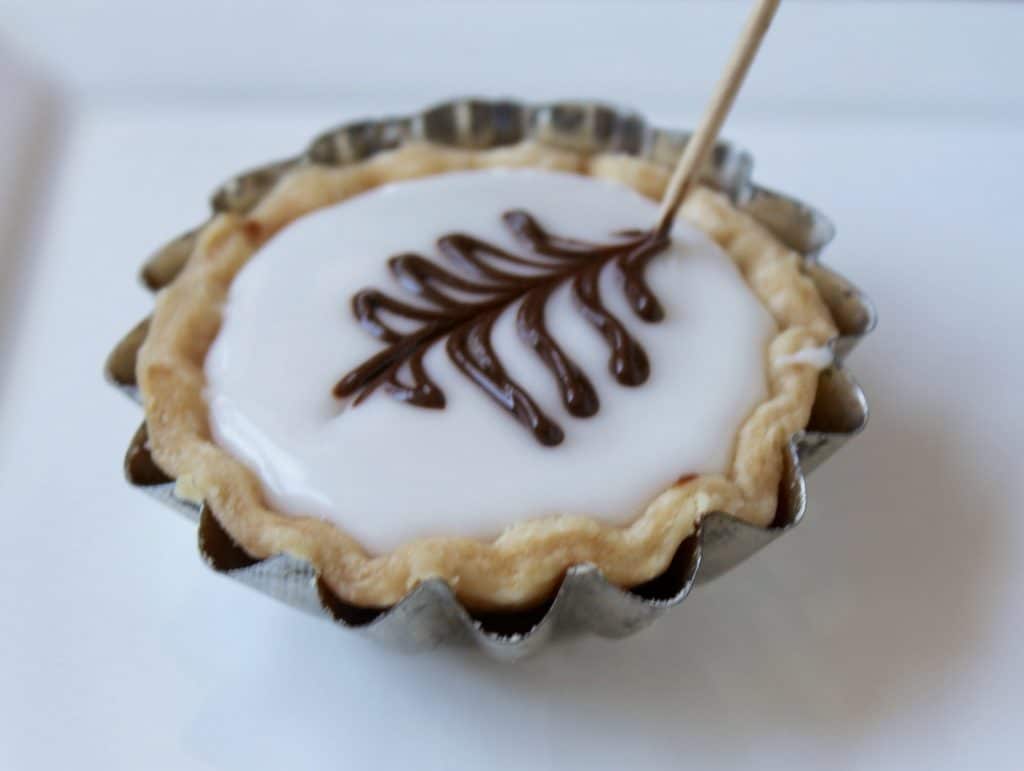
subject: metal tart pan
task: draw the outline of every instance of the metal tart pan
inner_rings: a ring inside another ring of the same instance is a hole
[[[627,590],[608,583],[598,568],[587,563],[571,567],[554,596],[535,609],[511,613],[470,613],[441,578],[424,581],[390,609],[367,609],[344,603],[320,581],[312,565],[285,553],[258,561],[235,544],[207,509],[174,496],[174,483],[154,463],[148,452],[144,422],[132,439],[124,461],[128,480],[197,523],[199,553],[213,569],[295,607],[405,651],[421,651],[449,641],[473,644],[495,658],[511,661],[537,652],[550,638],[588,632],[607,637],[628,637],[683,601],[695,586],[721,575],[800,523],[807,507],[805,476],[865,427],[869,412],[864,394],[843,365],[844,358],[876,324],[875,308],[860,290],[819,262],[820,252],[834,236],[834,227],[826,216],[813,207],[752,181],[753,158],[744,150],[723,140],[717,144],[704,172],[704,181],[728,196],[734,204],[771,230],[781,241],[804,256],[805,269],[829,307],[840,333],[832,342],[834,365],[822,372],[809,425],[789,440],[775,519],[766,529],[751,525],[722,512],[705,513],[695,533],[682,543],[668,569],[655,579]],[[247,213],[290,169],[305,164],[336,166],[354,163],[414,140],[464,148],[492,148],[528,140],[577,151],[625,153],[672,168],[688,138],[688,132],[651,127],[639,114],[589,100],[531,104],[509,100],[459,99],[429,108],[415,115],[349,123],[317,136],[302,154],[241,173],[221,185],[211,197],[212,213]],[[141,279],[154,292],[172,281],[191,253],[198,228],[180,236],[152,255],[142,268]],[[116,345],[105,365],[108,380],[139,402],[134,361],[149,327],[144,319]]]

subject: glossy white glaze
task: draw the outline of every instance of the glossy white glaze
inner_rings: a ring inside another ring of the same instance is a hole
[[[647,278],[667,313],[662,323],[644,324],[628,308],[610,270],[601,279],[606,304],[646,348],[652,366],[648,383],[632,389],[618,385],[607,370],[607,345],[574,309],[567,286],[557,290],[547,308],[547,326],[594,383],[602,405],[596,417],[575,419],[563,410],[553,378],[533,352],[516,338],[513,306],[495,325],[493,344],[508,371],[565,430],[565,441],[547,449],[456,370],[439,343],[424,358],[428,372],[448,398],[445,410],[431,410],[400,403],[380,390],[358,406],[343,405],[330,394],[336,380],[383,346],[359,326],[350,309],[351,295],[367,285],[402,294],[386,268],[387,257],[411,250],[440,260],[433,245],[440,235],[461,230],[513,251],[523,251],[504,229],[499,215],[511,208],[525,208],[553,233],[601,242],[620,229],[648,227],[655,219],[657,205],[623,186],[576,175],[529,170],[451,173],[382,187],[301,219],[274,236],[236,277],[224,310],[224,324],[207,358],[208,397],[215,439],[256,470],[269,501],[283,511],[324,517],[334,521],[376,553],[413,538],[434,535],[492,537],[516,520],[558,514],[585,514],[624,524],[681,474],[723,472],[730,463],[734,433],[756,403],[765,398],[764,351],[776,327],[727,256],[702,233],[683,222],[674,227],[672,246],[649,265]]]
[[[776,365],[805,364],[812,366],[819,370],[825,369],[833,364],[834,358],[831,348],[827,345],[818,347],[800,349],[794,353],[778,357],[773,360]]]

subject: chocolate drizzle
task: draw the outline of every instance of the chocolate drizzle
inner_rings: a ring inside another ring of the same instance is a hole
[[[565,438],[561,427],[542,411],[528,392],[507,374],[490,342],[493,325],[504,310],[519,301],[516,323],[519,338],[534,350],[557,381],[565,409],[576,418],[596,414],[600,402],[590,379],[560,346],[545,324],[545,307],[552,293],[568,280],[579,312],[605,339],[610,350],[609,369],[620,384],[634,387],[647,381],[650,363],[643,348],[603,303],[599,283],[603,269],[611,263],[622,281],[622,290],[635,315],[647,322],[659,322],[665,314],[643,276],[648,263],[669,245],[669,237],[655,232],[629,231],[616,234],[619,239],[607,244],[595,244],[549,234],[529,213],[514,209],[501,217],[515,238],[533,253],[528,257],[517,256],[467,234],[455,233],[442,236],[437,243],[439,252],[459,269],[458,274],[418,254],[400,254],[388,260],[391,273],[406,291],[425,303],[413,305],[372,288],[360,290],[352,299],[353,313],[364,328],[388,346],[345,375],[332,389],[336,398],[354,396],[353,405],[358,405],[379,388],[414,406],[437,409],[445,407],[445,397],[424,368],[423,357],[436,342],[447,336],[446,351],[457,368],[528,429],[543,446],[557,446]],[[414,323],[413,331],[401,332],[388,323],[387,316]]]

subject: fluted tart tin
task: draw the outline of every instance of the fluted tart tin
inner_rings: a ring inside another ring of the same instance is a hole
[[[406,651],[426,650],[447,641],[470,642],[497,659],[516,659],[535,652],[551,637],[584,632],[619,638],[637,631],[683,601],[694,586],[722,574],[801,522],[806,509],[805,476],[866,425],[868,411],[864,394],[842,364],[848,353],[875,325],[875,310],[861,291],[819,262],[819,253],[835,234],[831,222],[813,207],[751,181],[752,156],[728,142],[718,142],[704,172],[704,181],[729,197],[733,204],[765,226],[783,243],[804,256],[804,267],[829,309],[840,334],[831,342],[833,364],[822,372],[808,426],[788,442],[775,519],[764,529],[719,512],[704,514],[694,534],[683,541],[665,573],[629,590],[610,585],[594,565],[584,564],[570,568],[553,598],[529,611],[478,613],[465,609],[443,579],[431,579],[418,584],[404,599],[388,609],[366,609],[343,602],[323,584],[310,564],[285,553],[258,561],[236,545],[207,509],[175,496],[175,483],[158,468],[149,455],[145,423],[132,438],[124,461],[127,479],[197,523],[199,552],[212,568],[295,607]],[[569,101],[537,105],[505,100],[460,99],[409,116],[351,123],[319,135],[302,154],[262,166],[231,178],[212,194],[212,214],[249,212],[285,173],[301,164],[336,166],[354,163],[414,140],[465,148],[492,148],[528,140],[578,151],[624,153],[672,168],[687,140],[688,133],[651,127],[638,114],[590,101]],[[114,348],[105,367],[109,381],[140,402],[135,372],[136,357],[148,331],[148,318],[134,327]],[[191,252],[198,228],[179,237],[155,253],[142,268],[142,281],[154,291],[173,281]]]

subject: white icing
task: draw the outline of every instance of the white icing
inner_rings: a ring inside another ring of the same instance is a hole
[[[832,364],[834,359],[831,347],[827,346],[814,347],[801,349],[793,353],[776,357],[773,362],[778,366],[783,366],[793,364],[808,364],[819,370],[824,370]]]
[[[448,399],[443,411],[412,407],[378,391],[357,407],[345,407],[330,394],[337,380],[383,346],[359,326],[349,307],[353,293],[370,285],[402,295],[386,268],[387,257],[410,250],[439,260],[433,241],[449,231],[467,232],[519,253],[522,249],[503,228],[499,215],[510,208],[526,208],[554,233],[604,242],[616,230],[650,226],[657,205],[621,185],[576,175],[530,170],[457,172],[385,186],[307,216],[278,233],[237,275],[223,310],[224,322],[205,363],[214,439],[256,470],[269,502],[286,512],[332,519],[374,553],[385,551],[416,537],[446,534],[490,538],[515,521],[552,514],[586,514],[614,523],[627,523],[682,474],[724,472],[731,460],[733,434],[755,405],[766,397],[764,354],[776,327],[727,256],[702,233],[687,224],[676,224],[672,246],[650,264],[646,276],[667,313],[661,323],[643,323],[626,305],[611,270],[601,277],[605,302],[645,348],[652,364],[649,382],[631,389],[617,384],[607,369],[608,347],[573,307],[567,286],[557,291],[546,309],[547,326],[591,379],[601,400],[598,415],[580,420],[564,412],[554,380],[533,352],[516,338],[513,307],[494,326],[494,347],[508,371],[566,432],[562,445],[548,449],[453,367],[440,343],[425,356],[426,369]]]

